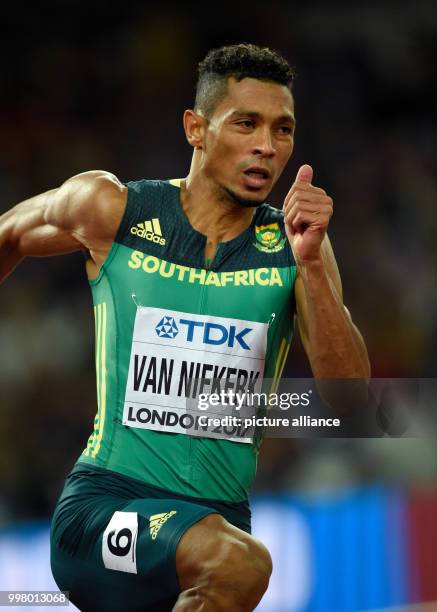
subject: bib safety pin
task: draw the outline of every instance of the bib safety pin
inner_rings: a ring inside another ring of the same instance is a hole
[[[133,301],[139,310],[140,309],[144,307],[137,301],[137,297],[135,293],[132,293],[131,296]]]

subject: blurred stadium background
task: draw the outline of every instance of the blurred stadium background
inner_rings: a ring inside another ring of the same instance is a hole
[[[121,180],[186,176],[191,154],[182,130],[182,111],[192,105],[197,63],[211,47],[242,41],[271,46],[282,52],[294,66],[297,125],[295,154],[269,200],[279,207],[301,163],[313,164],[316,183],[333,196],[336,210],[329,230],[343,278],[345,301],[367,341],[374,377],[434,377],[437,354],[437,167],[436,98],[437,6],[434,0],[363,2],[282,2],[222,3],[208,9],[202,4],[92,1],[10,3],[2,9],[0,45],[0,125],[3,145],[0,151],[0,213],[29,196],[57,186],[73,174],[98,167],[114,172]],[[253,497],[254,531],[271,548],[276,566],[270,587],[260,609],[266,612],[355,612],[436,600],[437,488],[437,451],[433,439],[265,440]],[[0,290],[0,589],[45,589],[50,585],[47,542],[48,521],[64,480],[85,443],[96,411],[92,309],[81,254],[46,260],[26,260]],[[311,375],[298,339],[283,374],[291,377]]]

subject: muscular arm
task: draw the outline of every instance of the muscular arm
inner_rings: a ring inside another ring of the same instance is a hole
[[[73,177],[59,187],[21,202],[0,217],[0,282],[6,277],[25,256],[48,256],[61,254],[83,249],[88,251],[92,260],[97,268],[101,265],[115,236],[126,202],[126,189],[112,174],[101,171],[84,172]]]
[[[284,202],[285,229],[297,264],[297,276],[295,286],[295,293],[298,323],[302,341],[310,362],[314,377],[318,379],[367,379],[370,375],[370,366],[364,341],[343,303],[341,280],[332,248],[327,235],[327,228],[333,212],[333,201],[324,190],[312,184],[313,168],[305,163],[299,169],[294,182]]]
[[[343,378],[370,378],[370,367],[366,348],[362,336],[353,322],[349,312],[343,303],[341,280],[334,254],[327,234],[323,240],[320,251],[320,257],[312,261],[299,265],[295,288],[298,324],[303,344],[309,359],[314,377],[322,379]]]

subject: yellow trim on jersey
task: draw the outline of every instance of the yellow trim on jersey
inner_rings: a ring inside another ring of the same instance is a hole
[[[95,360],[96,378],[97,400],[97,411],[96,415],[94,419],[94,424],[93,431],[90,435],[87,444],[87,446],[83,452],[84,455],[89,456],[90,451],[93,447],[95,442],[96,430],[98,425],[100,400],[99,399],[100,390],[99,379],[98,357],[99,343],[99,332],[100,328],[99,321],[99,313],[98,306],[94,306],[95,337]]]
[[[179,178],[177,179],[173,179],[169,180],[169,183],[174,186],[180,188],[181,181],[184,179]]]
[[[275,366],[274,379],[275,380],[276,380],[278,373],[280,362],[282,355],[283,352],[286,345],[286,340],[284,337],[281,342],[280,348],[278,354]]]
[[[292,343],[287,343],[285,336],[281,342],[276,362],[273,380],[270,389],[269,394],[273,394],[276,393],[282,374],[286,361],[291,344]]]
[[[96,377],[97,399],[97,413],[94,419],[94,427],[93,431],[89,437],[86,449],[83,451],[83,455],[95,457],[100,448],[104,424],[106,405],[106,303],[94,305],[95,329],[96,338],[95,343],[96,347],[95,354]]]
[[[276,386],[274,392],[276,393],[279,383],[282,377],[283,370],[287,359],[291,344],[292,343],[288,343],[284,352],[282,362],[280,367],[278,373],[276,381]]]
[[[98,411],[97,415],[99,416],[100,412],[101,401],[100,396],[100,350],[101,326],[101,303],[95,307],[96,315],[96,356],[95,354],[96,362],[96,376],[97,398]]]
[[[100,393],[98,427],[98,433],[96,443],[90,454],[95,458],[101,447],[101,442],[103,435],[103,431],[105,422],[106,404],[106,333],[107,311],[106,302],[104,302],[98,306],[101,308],[100,318],[100,331],[99,335],[100,357],[97,372],[100,368],[100,386],[99,383]]]

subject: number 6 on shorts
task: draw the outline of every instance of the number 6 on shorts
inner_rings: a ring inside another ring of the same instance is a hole
[[[138,516],[136,512],[128,512],[116,511],[113,515],[103,534],[102,547],[102,554],[104,565],[108,569],[132,573],[137,573],[136,558],[136,545],[138,529]]]

